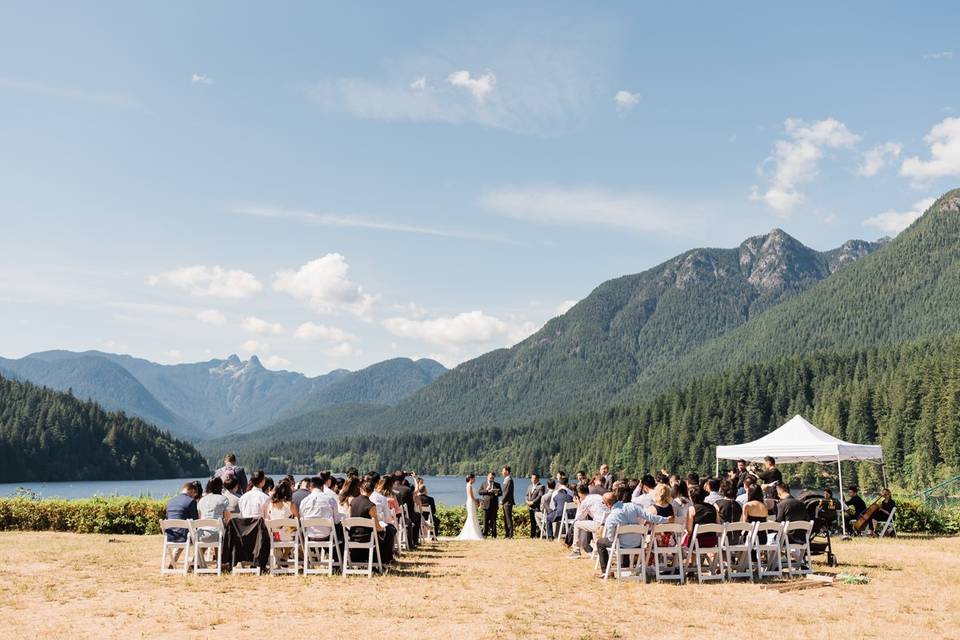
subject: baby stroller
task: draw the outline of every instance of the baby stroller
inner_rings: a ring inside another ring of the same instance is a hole
[[[809,518],[813,523],[813,528],[811,532],[810,545],[812,555],[821,555],[825,553],[827,557],[827,565],[832,566],[837,566],[837,560],[832,551],[831,536],[831,527],[837,522],[838,505],[836,500],[826,499],[819,493],[812,491],[805,491],[798,498],[805,506]]]

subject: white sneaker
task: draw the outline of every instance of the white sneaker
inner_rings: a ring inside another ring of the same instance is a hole
[[[579,559],[582,557],[580,552],[578,551],[572,551],[567,557],[567,559]]]

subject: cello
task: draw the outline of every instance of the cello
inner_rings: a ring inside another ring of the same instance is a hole
[[[868,506],[866,510],[858,517],[853,526],[854,530],[858,532],[862,532],[873,518],[877,511],[881,508],[882,500],[882,496],[881,496]]]

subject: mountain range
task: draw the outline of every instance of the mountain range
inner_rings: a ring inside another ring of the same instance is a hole
[[[336,370],[325,375],[311,378],[299,373],[267,370],[255,355],[243,362],[235,354],[226,359],[187,364],[163,365],[129,356],[98,352],[47,351],[29,355],[17,360],[0,358],[0,374],[62,391],[71,390],[75,397],[93,399],[109,410],[122,410],[181,436],[197,441],[261,428],[289,414],[297,414],[343,403],[364,403],[387,406],[395,404],[445,372],[445,367],[432,360],[391,359],[355,372]]]

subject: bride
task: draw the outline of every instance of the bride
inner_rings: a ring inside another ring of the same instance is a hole
[[[475,475],[471,474],[466,477],[466,505],[467,517],[463,528],[457,539],[460,540],[483,540],[483,536],[477,514],[477,499],[474,494],[473,487]]]

